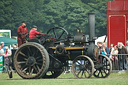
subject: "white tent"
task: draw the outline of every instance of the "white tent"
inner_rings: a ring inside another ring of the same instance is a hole
[[[97,45],[97,42],[105,42],[107,46],[107,36],[105,35],[103,36],[98,37],[95,41],[95,45]]]

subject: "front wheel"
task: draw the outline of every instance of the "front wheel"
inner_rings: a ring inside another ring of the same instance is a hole
[[[72,69],[72,71],[73,73],[76,78],[90,78],[92,75],[94,71],[94,65],[93,61],[87,56],[81,55],[77,57],[73,60]]]

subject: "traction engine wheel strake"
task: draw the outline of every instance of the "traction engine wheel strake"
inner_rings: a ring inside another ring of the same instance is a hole
[[[31,42],[27,42],[29,43],[26,43],[20,46],[18,50],[16,52],[14,56],[14,65],[17,72],[22,78],[27,79],[33,79],[42,77],[46,72],[49,66],[49,57],[47,52],[43,46],[37,43]]]
[[[95,64],[95,69],[93,75],[98,78],[105,78],[105,77],[109,76],[109,75],[112,70],[112,64],[110,60],[107,56],[103,55],[99,55],[97,59],[96,66]]]
[[[87,56],[81,55],[77,57],[73,60],[72,69],[72,71],[75,77],[78,78],[90,78],[92,75],[94,71],[94,66],[93,61]]]

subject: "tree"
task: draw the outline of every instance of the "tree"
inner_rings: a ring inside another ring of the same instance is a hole
[[[17,35],[17,33],[16,31],[18,26],[22,24],[21,23],[22,21],[26,21],[27,23],[28,30],[30,30],[32,26],[33,25],[37,25],[40,32],[45,32],[45,33],[51,28],[58,26],[64,27],[67,30],[74,35],[76,31],[78,28],[83,30],[85,34],[88,34],[88,13],[90,12],[94,12],[96,15],[96,35],[99,36],[106,34],[106,28],[107,30],[106,23],[106,2],[109,0],[1,0],[0,3],[0,25],[2,29],[11,29],[13,35]]]
[[[12,15],[13,17],[12,13],[13,15],[14,10],[12,8],[12,0],[0,0],[0,28],[3,29],[10,29],[14,27],[14,26],[13,22],[12,24],[13,18]]]

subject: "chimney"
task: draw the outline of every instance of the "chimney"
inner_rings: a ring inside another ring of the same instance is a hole
[[[94,44],[95,42],[94,43],[95,31],[95,13],[88,13],[88,18],[89,30],[89,44]]]

